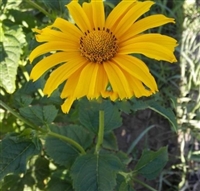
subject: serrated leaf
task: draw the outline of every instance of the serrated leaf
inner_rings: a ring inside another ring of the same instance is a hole
[[[34,99],[29,95],[23,94],[17,93],[19,94],[15,94],[14,99],[14,103],[16,108],[28,106],[32,101]]]
[[[133,103],[132,110],[134,111],[143,110],[148,108],[148,106],[147,102],[139,100],[134,100]]]
[[[167,147],[163,147],[158,150],[159,151],[153,152],[155,151],[149,151],[147,150],[143,151],[142,155],[135,167],[134,171],[139,174],[143,175],[145,178],[149,179],[153,179],[159,174],[166,164],[168,160],[168,156]]]
[[[94,101],[88,101],[87,99],[83,99],[80,101],[79,116],[80,122],[88,129],[96,134],[97,134],[98,130],[99,122],[99,109],[104,110],[104,126],[105,133],[109,132],[114,129],[121,126],[122,122],[122,120],[120,114],[121,114],[116,107],[112,105],[111,101],[107,100],[103,100],[102,103],[98,103]]]
[[[132,105],[128,100],[122,101],[124,100],[120,101],[117,101],[114,103],[115,105],[119,110],[124,112],[128,114],[130,113],[133,106]]]
[[[0,44],[0,56],[1,54],[0,61],[0,86],[4,88],[8,93],[13,93],[15,90],[15,82],[16,78],[17,70],[19,63],[21,51],[21,43],[22,39],[25,39],[25,37],[23,33],[21,28],[18,26],[16,26],[14,27],[8,31],[5,32],[2,40],[4,41]],[[19,42],[19,38],[21,38],[20,40]],[[19,34],[21,35],[16,35]]]
[[[0,179],[1,179],[7,174],[12,172],[13,173],[21,173],[25,172],[26,168],[26,163],[28,158],[39,153],[41,151],[37,149],[35,145],[30,139],[24,140],[19,140],[19,136],[17,135],[9,135],[5,137],[0,144]]]
[[[53,122],[53,121],[57,115],[58,110],[54,107],[56,106],[50,105],[46,106],[34,105],[35,106],[27,107],[29,106],[25,107],[19,109],[20,114],[28,120],[36,125],[40,126],[45,124],[49,124]]]
[[[112,155],[108,154],[102,154],[98,155],[92,154],[89,154],[78,157],[77,159],[73,165],[71,171],[71,176],[73,180],[73,186],[75,190],[76,191],[97,191],[95,190],[102,191],[113,190],[116,185],[116,176],[117,172],[121,170],[121,164],[118,158]]]
[[[71,145],[64,141],[57,138],[52,137],[48,137],[47,136],[45,145],[47,154],[57,163],[65,166],[69,166],[72,165],[75,160],[79,155],[80,154],[78,150]],[[52,131],[62,135],[65,136],[66,136],[72,139],[81,145],[85,149],[92,144],[93,137],[82,127],[77,125],[70,125],[68,126],[59,127],[53,126],[51,128]]]
[[[105,133],[104,138],[103,145],[102,145],[104,149],[117,150],[118,150],[117,140],[115,134],[112,132],[110,132],[106,134]]]

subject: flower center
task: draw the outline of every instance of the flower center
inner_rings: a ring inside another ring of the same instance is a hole
[[[101,63],[110,59],[114,57],[118,50],[118,46],[116,37],[112,33],[109,29],[102,28],[104,29],[102,30],[101,31],[99,27],[98,30],[89,31],[85,32],[85,35],[80,38],[80,49],[81,55],[87,59],[92,62]]]

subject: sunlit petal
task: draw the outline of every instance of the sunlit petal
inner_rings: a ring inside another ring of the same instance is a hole
[[[113,64],[111,64],[113,63],[108,61],[107,63],[103,64],[105,70],[107,74],[108,78],[113,90],[114,91],[118,94],[121,99],[128,98],[130,98],[132,96],[128,81],[127,80],[124,74],[117,65]]]
[[[139,20],[132,25],[124,34],[119,34],[120,41],[124,41],[131,38],[132,37],[149,29],[153,28],[169,23],[174,23],[174,19],[173,18],[169,18],[163,15],[159,14],[155,15],[154,15],[146,17],[140,20]]]
[[[78,43],[67,42],[59,41],[51,41],[53,42],[45,43],[43,44],[34,49],[31,53],[29,57],[29,59],[31,62],[37,57],[43,54],[53,51],[58,50],[67,51],[71,51],[71,52],[75,51],[75,52],[79,49],[78,44]]]
[[[89,28],[90,31],[92,28],[92,27],[89,21],[88,17],[85,13],[82,7],[76,2],[72,2],[68,4],[67,7],[75,22],[81,30],[82,32],[86,32]]]
[[[36,80],[40,77],[47,71],[51,68],[61,63],[68,61],[73,58],[78,56],[80,54],[77,52],[59,52],[57,53],[44,58],[39,62],[37,64],[32,70],[30,75],[30,79]]]
[[[85,66],[80,75],[80,77],[77,86],[76,85],[75,96],[78,98],[82,97],[84,95],[88,95],[90,98],[92,94],[93,95],[94,95],[95,87],[95,83],[97,79],[98,65],[99,64],[90,63]]]
[[[94,23],[94,27],[97,28],[98,28],[98,27],[102,29],[104,27],[105,21],[104,6],[102,1],[96,0],[92,0],[91,5],[92,3],[92,10]]]
[[[48,96],[62,83],[66,80],[75,72],[84,65],[86,65],[87,61],[86,60],[82,60],[76,59],[78,60],[74,60],[65,64],[64,64],[53,71],[49,77],[46,83],[43,91],[45,92],[43,93],[48,95]]]
[[[137,53],[142,54],[148,57],[158,60],[162,60],[167,61],[172,63],[177,61],[172,51],[174,50],[169,50],[169,49],[161,45],[155,43],[145,42],[138,42],[140,43],[129,44],[131,45],[124,46],[119,50],[119,54],[128,54]]]
[[[75,43],[81,38],[79,37],[81,36],[77,37],[74,35],[70,33],[65,33],[58,31],[55,30],[50,28],[51,27],[47,27],[43,29],[42,29],[39,34],[36,35],[36,38],[38,42],[57,41],[71,41]]]
[[[88,17],[91,27],[91,28],[95,28],[95,26],[93,16],[93,10],[92,5],[93,4],[84,2],[82,6],[83,9],[85,13]]]
[[[121,34],[122,36],[126,31],[130,30],[129,29],[138,18],[142,15],[147,12],[154,3],[155,2],[150,1],[147,1],[143,2],[138,2],[125,14],[123,18],[121,18],[119,22],[115,28],[113,28],[114,35],[115,34],[118,38]]]
[[[73,24],[61,18],[57,18],[53,24],[52,23],[51,27],[54,27],[58,29],[67,34],[70,33],[72,35],[76,36],[77,38],[81,38],[80,37],[82,34],[82,32]]]
[[[134,57],[129,56],[125,55],[121,55],[113,59],[118,66],[125,71],[130,74],[134,77],[141,81],[143,83],[150,89],[154,92],[157,91],[157,86],[155,80],[148,70],[144,63],[140,60]]]
[[[126,13],[136,2],[136,0],[131,0],[133,1],[121,1],[112,11],[108,16],[106,20],[105,27],[111,29],[117,26],[118,23],[123,17]]]
[[[136,43],[144,42],[145,44],[146,42],[155,43],[161,45],[164,47],[168,48],[169,50],[174,51],[175,46],[177,45],[177,41],[175,39],[168,36],[159,34],[152,33],[150,34],[144,34],[138,35],[128,40],[121,43],[120,44],[121,47],[126,47],[124,46],[130,45]]]
[[[61,93],[61,98],[66,98],[71,96],[72,97],[76,97],[74,96],[75,88],[73,87],[76,87],[78,83],[80,74],[81,74],[81,72],[84,67],[84,65],[81,67],[75,72],[70,76],[65,84],[63,89]]]

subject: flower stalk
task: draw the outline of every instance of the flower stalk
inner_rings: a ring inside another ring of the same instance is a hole
[[[152,191],[157,191],[157,190],[148,185],[141,181],[137,179],[133,178],[133,182],[134,181],[140,184],[148,189]]]
[[[103,142],[104,132],[104,112],[105,111],[101,110],[99,112],[99,129],[97,142],[96,147],[96,151],[95,149],[96,153],[98,153]]]
[[[64,141],[65,141],[73,146],[78,149],[81,153],[82,154],[86,154],[86,153],[82,146],[80,145],[75,141],[65,136],[63,136],[59,134],[58,134],[50,131],[46,134],[53,137],[55,137]]]
[[[52,19],[53,20],[55,19],[54,15],[53,17],[52,14],[49,13],[39,5],[35,3],[36,2],[29,0],[27,0],[25,1],[33,7],[37,9],[48,17]]]
[[[42,129],[44,128],[38,128],[40,127],[36,126],[30,122],[25,119],[11,108],[6,104],[2,101],[0,99],[0,106],[1,106],[12,114],[17,118],[19,119],[29,126],[33,129],[39,131],[48,135],[49,136],[55,137],[64,141],[65,141],[73,146],[78,150],[79,150],[81,154],[86,154],[86,153],[83,147],[77,143],[77,142],[70,138],[56,133],[52,132],[48,130]]]

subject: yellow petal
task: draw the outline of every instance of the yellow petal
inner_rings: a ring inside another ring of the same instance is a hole
[[[144,42],[140,42],[138,43],[130,44],[121,48],[120,47],[119,54],[128,54],[137,53],[142,54],[150,58],[152,58],[158,60],[162,60],[167,61],[172,63],[173,62],[177,62],[177,61],[173,53],[173,50],[170,50],[162,45],[156,44],[157,43]]]
[[[118,24],[122,17],[126,14],[127,10],[129,10],[133,5],[136,1],[137,0],[132,0],[130,1],[121,1],[112,11],[108,16],[106,20],[105,27],[109,29],[111,29],[116,25]]]
[[[58,64],[68,61],[74,57],[80,56],[78,52],[59,52],[57,53],[56,53],[44,58],[36,64],[32,70],[30,75],[30,79],[33,79],[33,81],[37,80],[40,77],[48,70],[54,66],[56,66]]]
[[[69,11],[78,27],[80,28],[82,32],[86,32],[87,30],[91,30],[92,28],[88,18],[83,9],[79,4],[79,3],[73,1],[67,5],[67,7],[69,10]]]
[[[129,82],[131,89],[133,92],[135,97],[139,98],[140,97],[144,96],[148,97],[148,96],[152,95],[153,92],[149,90],[146,89],[142,82],[128,73],[124,71],[125,74]]]
[[[143,32],[149,29],[164,25],[165,24],[170,23],[174,23],[174,19],[166,17],[165,16],[161,14],[156,14],[158,15],[154,15],[146,17],[142,19],[141,19],[133,24],[124,34],[118,35],[120,40],[120,41],[124,41],[133,37],[138,34]]]
[[[112,87],[113,91],[117,93],[121,99],[128,98],[132,97],[132,94],[130,90],[129,84],[126,78],[126,77],[120,68],[115,64],[112,62],[108,61],[105,63],[103,63],[103,66],[105,70],[108,77],[110,83]]]
[[[76,87],[76,89],[74,94],[76,98],[79,98],[83,96],[84,95],[86,95],[91,98],[93,98],[97,95],[94,95],[95,85],[95,83],[97,79],[97,74],[99,65],[95,63],[88,63],[84,68],[81,73],[80,76],[79,81]]]
[[[81,67],[70,76],[65,84],[63,89],[61,93],[61,98],[71,97],[75,97],[74,94],[76,88],[79,80],[81,71],[82,71],[85,66],[84,65]]]
[[[69,33],[65,33],[58,31],[57,31],[48,27],[47,27],[43,29],[42,29],[40,33],[41,34],[36,35],[36,38],[38,42],[53,41],[71,41],[77,43],[79,41],[80,37],[77,38],[75,35],[68,32]]]
[[[75,72],[81,67],[87,63],[88,62],[84,59],[78,58],[74,58],[74,60],[72,60],[69,62],[62,65],[53,71],[46,82],[43,92],[49,96],[58,86],[66,80]]]
[[[67,41],[68,42],[58,41],[54,41],[52,42],[48,42],[41,45],[40,45],[34,49],[31,53],[29,57],[30,62],[31,62],[37,57],[43,54],[53,51],[60,50],[65,51],[69,51],[73,52],[73,51],[77,52],[79,49],[79,45],[78,41],[77,44]]]
[[[100,64],[98,70],[99,68],[98,73],[98,74],[96,82],[95,90],[96,94],[98,94],[105,90],[106,90],[106,88],[108,84],[108,78],[106,73],[102,64]]]
[[[61,106],[61,108],[64,114],[65,113],[69,113],[69,111],[75,99],[73,96],[71,96],[67,98]]]
[[[173,52],[175,47],[177,46],[177,41],[175,39],[168,36],[154,33],[150,33],[152,34],[144,34],[138,35],[128,40],[121,43],[120,44],[121,47],[126,47],[124,46],[130,45],[136,43],[144,42],[145,43],[147,42],[154,43],[162,45],[162,46],[167,48]]]
[[[81,35],[82,37],[82,32],[73,24],[69,22],[68,21],[61,18],[57,18],[53,24],[51,26],[61,30],[63,32],[67,34],[70,33],[70,34],[76,36],[74,37],[80,38]]]
[[[96,1],[93,0],[91,3],[92,5],[92,9],[94,24],[95,28],[101,27],[100,28],[102,29],[104,27],[105,21],[104,7],[103,2],[98,0],[99,1],[94,0]]]
[[[91,27],[91,28],[95,28],[94,22],[93,19],[93,11],[91,3],[86,3],[85,1],[82,5],[82,7],[89,20]]]
[[[123,16],[115,28],[112,28],[112,31],[116,36],[117,37],[123,34],[127,31],[129,30],[129,29],[136,20],[142,15],[147,12],[154,3],[155,2],[150,1],[147,1],[143,2],[138,2]]]
[[[147,69],[146,65],[140,60],[132,56],[124,55],[117,55],[117,56],[113,58],[113,59],[118,66],[125,71],[142,82],[143,83],[153,92],[157,91],[157,85],[154,78],[153,77]]]
[[[113,101],[114,101],[118,98],[118,94],[116,92],[110,91],[102,91],[101,94],[103,98],[109,98]]]
[[[91,72],[91,77],[89,78],[89,82],[88,86],[89,88],[87,96],[89,100],[90,97],[91,99],[94,98],[98,97],[100,94],[100,92],[96,92],[95,89],[96,91],[95,85],[96,87],[96,83],[98,79],[98,71],[100,66],[98,65],[100,64],[92,63],[90,64],[89,64],[91,69],[89,71],[88,69],[88,73]],[[85,75],[87,76],[87,72],[86,73]]]

